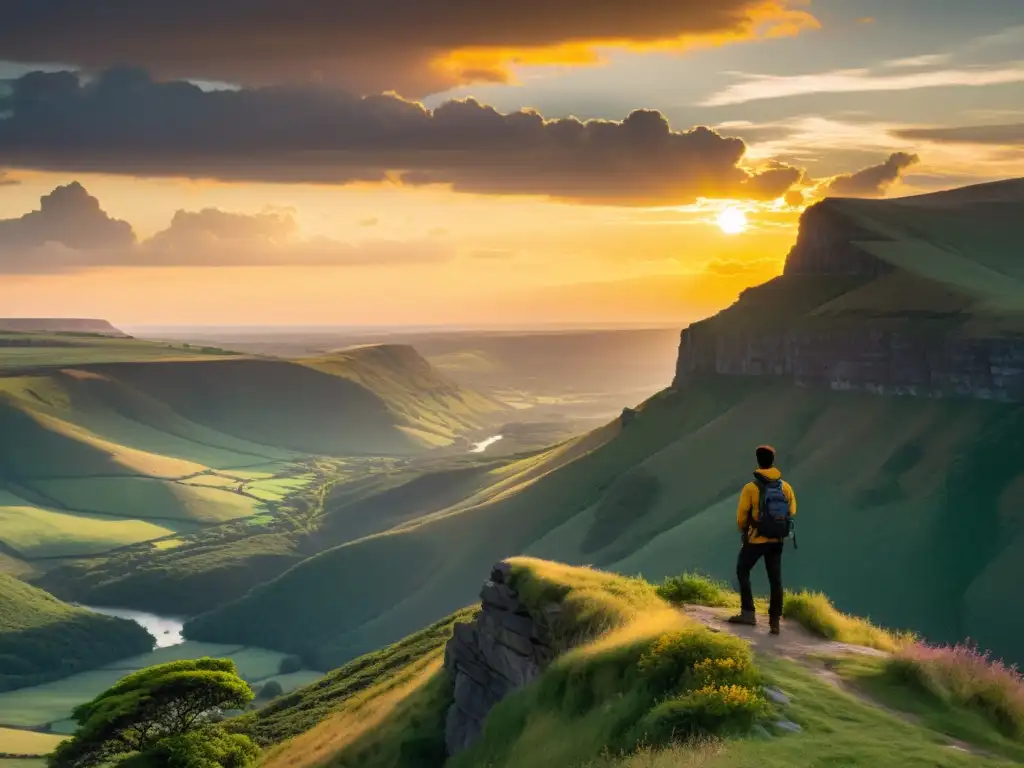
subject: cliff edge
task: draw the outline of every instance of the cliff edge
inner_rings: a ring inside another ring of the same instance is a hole
[[[1024,180],[1012,180],[920,196],[890,200],[827,199],[807,209],[801,217],[798,239],[788,255],[782,276],[744,292],[735,304],[712,318],[693,324],[682,333],[675,383],[707,374],[781,377],[797,385],[932,397],[962,396],[1011,402],[1024,401],[1024,272],[1018,256],[1024,237]]]

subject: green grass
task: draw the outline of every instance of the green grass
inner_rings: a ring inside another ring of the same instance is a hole
[[[319,682],[232,722],[231,727],[257,736],[268,748],[266,768],[329,766],[352,768],[588,768],[681,768],[688,766],[876,765],[881,766],[1007,766],[1019,762],[1024,745],[1000,734],[996,726],[961,706],[929,696],[886,673],[886,657],[847,657],[836,662],[840,676],[863,688],[875,701],[850,693],[809,667],[771,656],[753,657],[746,642],[688,620],[656,595],[657,588],[633,578],[523,558],[513,560],[513,582],[535,612],[554,603],[574,619],[561,628],[562,638],[576,638],[535,683],[508,696],[489,712],[480,742],[445,762],[443,743],[445,713],[451,702],[451,684],[438,666],[441,646],[449,635],[454,616],[383,650],[350,663]],[[771,706],[759,695],[763,684],[782,689],[791,703]],[[707,595],[708,580],[689,575],[667,583],[700,585],[688,594]],[[801,725],[801,733],[789,734],[771,724],[781,716]],[[967,741],[975,755],[950,748],[950,737]],[[750,729],[757,722],[768,728],[764,736]]]
[[[101,669],[72,675],[55,681],[0,694],[0,724],[35,728],[66,720],[76,706],[90,700],[128,674],[147,667],[172,661],[205,657],[228,658],[234,662],[242,679],[255,683],[276,677],[285,654],[258,648],[187,642],[182,644],[159,649],[144,654],[131,656],[124,654]],[[295,680],[309,679],[315,674],[306,669],[293,674]]]
[[[0,541],[28,558],[91,554],[180,531],[173,521],[215,524],[276,508],[320,482],[318,473],[296,471],[303,456],[413,455],[424,452],[425,443],[409,435],[411,430],[451,440],[498,417],[502,407],[443,378],[410,348],[369,348],[308,362],[212,355],[187,349],[170,355],[163,345],[117,339],[39,336],[37,347],[0,346],[0,464],[0,471],[10,492],[24,501],[9,505],[0,532]],[[67,512],[93,513],[80,526],[81,538]],[[248,496],[236,492],[228,472],[247,482]]]
[[[950,737],[975,745],[987,751],[1024,763],[1024,739],[1015,728],[1006,728],[1009,724],[984,708],[984,699],[961,699],[922,683],[921,678],[908,671],[899,658],[848,657],[841,660],[837,666],[837,672],[845,680],[881,704],[893,710],[906,713],[932,730]],[[983,675],[976,675],[979,682]]]
[[[759,685],[746,643],[726,635],[713,633],[688,620],[657,597],[652,585],[612,574],[527,559],[513,559],[512,579],[525,603],[536,608],[558,604],[563,618],[552,630],[568,650],[537,683],[505,699],[490,713],[481,743],[446,764],[452,766],[506,765],[528,752],[533,760],[541,741],[554,732],[572,733],[572,740],[558,739],[558,754],[529,766],[565,766],[567,757],[597,756],[608,743],[634,744],[662,725],[658,702],[679,694],[693,702],[709,684]],[[451,700],[450,685],[439,666],[441,644],[448,638],[453,620],[472,615],[455,616],[379,653],[356,660],[311,689],[306,689],[238,722],[249,730],[271,718],[287,722],[293,729],[259,732],[272,741],[293,737],[268,753],[266,766],[344,765],[353,768],[422,768],[441,765],[444,759],[443,734],[445,713]],[[310,715],[304,697],[333,690],[344,690],[344,697],[333,695]],[[708,726],[722,729],[731,718],[728,713]],[[725,661],[717,666],[708,659]]]
[[[859,766],[939,768],[968,768],[974,766],[1007,766],[1019,764],[1016,760],[965,754],[949,747],[947,739],[927,725],[910,722],[902,716],[862,701],[840,690],[797,664],[782,660],[758,658],[758,663],[768,682],[781,688],[792,698],[785,714],[804,728],[800,734],[780,734],[768,740],[756,738],[725,741],[696,750],[680,747],[576,763],[581,768],[788,768],[792,766]],[[512,764],[526,768],[529,763]]]
[[[894,652],[914,641],[914,635],[907,633],[890,631],[877,627],[867,620],[839,612],[825,594],[805,592],[786,594],[783,611],[784,617],[797,622],[809,630],[821,636],[835,641],[868,647],[888,652]]]
[[[207,357],[201,350],[165,343],[109,337],[39,333],[3,334],[3,339],[36,342],[25,346],[0,346],[0,368],[17,369],[43,367],[62,367],[94,363],[145,362],[149,361]]]
[[[42,727],[48,723],[68,719],[75,707],[91,699],[111,686],[127,673],[122,671],[110,670],[96,670],[77,674],[47,683],[0,694],[0,723],[20,727]]]
[[[59,736],[16,729],[0,727],[0,754],[35,755],[46,755],[64,738]]]
[[[453,623],[471,619],[476,610],[465,610],[452,615],[390,646],[357,659],[332,672],[317,683],[303,687],[273,702],[266,707],[237,721],[238,727],[264,745],[278,743],[307,732],[332,715],[336,715],[364,700],[366,696],[380,695],[419,671],[425,660],[437,657],[450,636]]]
[[[827,593],[843,614],[867,616],[880,628],[903,627],[937,642],[955,641],[969,635],[999,656],[1018,660],[1024,616],[1005,612],[1010,586],[1024,576],[1013,533],[1024,520],[1014,502],[1020,469],[1012,451],[1024,447],[1024,411],[992,402],[891,397],[797,389],[783,383],[725,378],[691,384],[647,402],[634,423],[620,432],[614,425],[555,449],[501,462],[481,475],[457,479],[438,472],[447,482],[432,488],[425,475],[413,500],[394,505],[381,503],[380,512],[401,508],[396,528],[329,549],[195,626],[199,638],[232,642],[251,642],[295,652],[303,645],[319,647],[332,666],[396,639],[472,600],[479,577],[494,561],[519,553],[661,580],[686,568],[732,584],[739,541],[735,528],[735,500],[751,468],[751,423],[777,446],[782,473],[795,487],[801,510],[797,520],[798,550],[787,545],[783,564],[788,589]],[[640,510],[603,517],[603,500],[633,471],[658,478],[660,493]],[[954,539],[948,535],[965,505],[974,510],[971,525]],[[852,520],[857,521],[859,546],[835,547]],[[260,623],[267,613],[290,617],[271,634]],[[331,599],[343,599],[355,609],[341,616],[329,608]],[[328,598],[311,587],[327,580],[341,592]],[[754,574],[755,591],[764,596],[767,586],[761,567]],[[348,531],[360,530],[338,511]],[[445,497],[455,487],[463,497]],[[396,571],[395,561],[413,565]],[[904,579],[909,569],[921,578]]]
[[[130,518],[193,521],[209,523],[221,522],[250,515],[256,511],[258,503],[246,497],[223,489],[192,486],[150,478],[82,478],[71,480],[34,481],[33,486],[65,506],[83,512],[102,513]]]
[[[192,526],[185,522],[169,526],[137,519],[118,519],[107,516],[73,513],[38,506],[0,489],[0,540],[27,558],[96,554],[115,548],[170,535],[179,530],[189,530]]]
[[[152,648],[153,638],[134,622],[99,615],[64,603],[44,592],[5,574],[0,574],[0,691],[32,685],[103,665],[116,658]],[[9,722],[0,717],[0,723]]]
[[[732,590],[724,583],[703,574],[687,572],[676,576],[667,577],[657,588],[657,595],[671,604],[692,604],[713,607],[738,607],[738,594]]]

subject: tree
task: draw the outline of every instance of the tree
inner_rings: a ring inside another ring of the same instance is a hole
[[[239,677],[231,659],[203,659],[178,661],[146,668],[127,676],[91,701],[76,708],[72,715],[79,725],[71,739],[62,742],[48,760],[49,768],[91,768],[135,754],[142,765],[149,757],[176,744],[191,744],[194,740],[180,740],[194,730],[211,731],[208,718],[223,709],[241,709],[254,698],[247,683]],[[194,765],[213,766],[219,764],[208,760]],[[247,764],[235,762],[232,766]]]

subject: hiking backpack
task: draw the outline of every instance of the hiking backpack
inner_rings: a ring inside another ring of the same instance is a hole
[[[759,536],[770,539],[784,539],[789,537],[792,525],[790,515],[789,502],[785,495],[781,478],[774,481],[768,482],[759,476],[755,475],[755,482],[759,490],[759,515],[753,522],[753,526]]]

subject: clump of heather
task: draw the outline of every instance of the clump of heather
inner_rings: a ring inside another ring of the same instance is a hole
[[[970,642],[951,646],[934,646],[921,643],[911,643],[898,650],[887,663],[887,673],[947,702],[958,704],[977,711],[987,718],[1006,736],[1024,741],[1024,677],[1015,665],[1007,665]]]

